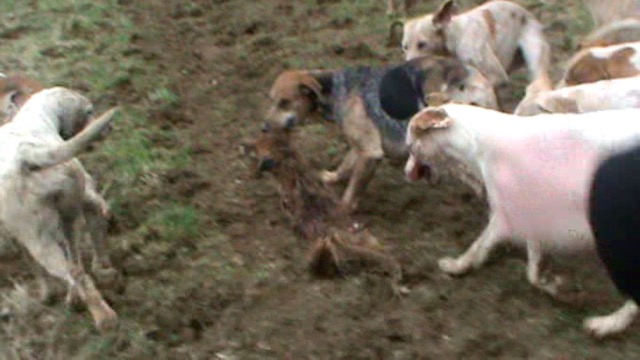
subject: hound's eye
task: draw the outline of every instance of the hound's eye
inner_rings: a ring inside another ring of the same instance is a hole
[[[287,99],[283,99],[279,101],[278,106],[280,108],[286,109],[286,108],[290,107],[291,103],[291,101]]]
[[[459,91],[465,91],[465,86],[464,84],[460,84],[462,85],[458,85],[460,86],[458,87]]]
[[[418,50],[423,50],[427,47],[427,43],[422,41],[420,42],[418,42],[417,47]]]
[[[92,117],[94,113],[94,111],[91,107],[90,109],[87,109],[86,112],[86,116],[88,117]]]

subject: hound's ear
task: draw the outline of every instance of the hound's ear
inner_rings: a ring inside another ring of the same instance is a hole
[[[396,47],[402,40],[404,29],[404,22],[400,20],[395,20],[397,21],[392,22],[389,28],[387,43],[387,47]]]
[[[300,80],[299,90],[302,95],[307,97],[311,99],[317,99],[321,98],[322,94],[322,87],[318,80],[311,75],[307,74]]]
[[[424,110],[418,114],[411,120],[410,127],[413,132],[417,134],[433,129],[444,129],[450,127],[451,123],[451,120],[445,110],[441,108],[429,108]]]
[[[452,100],[451,99],[446,93],[442,92],[432,92],[425,97],[425,103],[429,105],[427,106],[433,107],[440,106],[447,103]]]
[[[379,92],[379,96],[381,107],[388,116],[396,120],[407,120],[417,113],[420,109],[419,104],[422,99],[420,94],[414,85],[414,81],[408,73],[414,71],[411,66],[406,65],[402,65],[388,70],[383,76],[380,83]]]
[[[17,113],[23,102],[22,98],[24,94],[17,90],[13,90],[0,94],[0,113],[4,114],[5,118],[0,120],[0,122],[8,121]]]
[[[441,5],[434,15],[432,21],[437,28],[441,28],[445,26],[450,22],[452,18],[457,12],[457,7],[454,0],[448,0],[441,4]]]
[[[551,113],[579,113],[580,110],[576,101],[572,99],[566,98],[545,98],[539,101],[536,101],[536,105],[540,107],[543,111]]]

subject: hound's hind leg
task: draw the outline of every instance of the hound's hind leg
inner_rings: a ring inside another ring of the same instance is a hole
[[[85,272],[81,265],[76,264],[72,254],[67,250],[71,247],[65,245],[70,243],[61,230],[60,223],[56,217],[46,217],[51,220],[35,226],[29,232],[21,235],[28,235],[27,238],[20,239],[34,259],[52,275],[67,282],[71,292],[76,291],[86,305],[94,320],[97,328],[102,329],[111,328],[116,323],[117,315],[104,300],[91,279]]]
[[[601,338],[622,332],[633,322],[639,311],[638,305],[632,300],[628,300],[622,307],[615,312],[609,315],[596,317],[591,317],[585,320],[584,325],[585,329],[594,336]]]
[[[527,254],[528,258],[527,271],[527,279],[533,286],[554,297],[558,295],[558,288],[563,282],[561,277],[557,276],[550,280],[541,276],[541,268],[543,253],[542,244],[538,241],[530,239],[527,242]]]

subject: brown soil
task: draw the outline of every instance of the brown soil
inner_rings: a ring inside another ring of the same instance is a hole
[[[526,283],[524,255],[520,249],[506,249],[495,255],[489,265],[462,278],[449,278],[437,269],[438,258],[462,253],[486,223],[486,206],[466,187],[451,178],[437,187],[406,183],[399,167],[384,163],[369,187],[356,216],[402,264],[403,281],[409,293],[397,298],[382,278],[365,274],[333,280],[317,280],[307,272],[305,258],[310,244],[297,238],[280,206],[276,183],[269,175],[256,176],[251,160],[241,153],[240,145],[256,136],[268,103],[266,93],[275,76],[285,68],[333,68],[353,64],[372,64],[402,61],[399,49],[386,47],[386,1],[356,2],[349,14],[336,13],[345,6],[338,1],[236,0],[151,0],[147,1],[119,1],[119,8],[130,15],[136,24],[135,50],[169,80],[168,88],[179,96],[181,102],[167,110],[148,109],[154,125],[175,130],[179,142],[170,147],[191,147],[191,166],[165,174],[166,181],[151,197],[168,197],[194,206],[200,213],[201,233],[193,239],[184,239],[157,257],[150,246],[124,250],[118,247],[113,253],[127,280],[126,291],[107,295],[124,321],[143,333],[151,350],[135,352],[131,336],[124,344],[113,341],[110,356],[210,359],[571,359],[586,358],[629,359],[640,355],[636,326],[621,341],[595,342],[581,330],[583,317],[613,310],[622,303],[597,262],[558,257],[552,266],[572,280],[572,299],[566,302],[552,300]],[[346,148],[336,127],[321,123],[307,126],[297,135],[305,140],[301,149],[317,169],[335,166]],[[566,58],[565,24],[572,22],[570,9],[565,14],[545,12],[538,7],[536,13],[547,24],[554,46],[563,45],[556,58]],[[132,209],[143,209],[152,202],[142,195],[126,205],[128,215],[120,215],[113,237],[119,239],[134,230],[140,220]],[[522,80],[503,94],[512,107],[522,88]],[[122,86],[118,99],[136,99],[135,86]],[[435,7],[435,3],[413,9],[417,13]],[[153,238],[152,229],[145,236]]]

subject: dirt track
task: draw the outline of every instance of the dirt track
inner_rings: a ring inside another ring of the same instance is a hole
[[[17,348],[16,356],[38,358],[94,357],[228,359],[583,359],[630,359],[640,355],[637,325],[622,340],[600,343],[587,338],[581,328],[583,317],[612,310],[621,303],[599,266],[573,259],[557,259],[553,268],[576,279],[571,302],[553,301],[527,284],[523,256],[519,249],[505,249],[486,267],[461,279],[448,278],[437,269],[437,258],[461,253],[477,235],[486,221],[485,205],[475,199],[470,189],[452,180],[432,189],[425,184],[407,184],[398,168],[385,163],[368,190],[357,216],[403,264],[404,284],[411,292],[402,298],[393,297],[385,279],[366,275],[331,281],[313,279],[304,269],[307,245],[295,237],[279,207],[276,185],[268,176],[256,179],[251,162],[238,151],[241,143],[257,134],[266,106],[269,83],[285,68],[334,68],[348,65],[399,62],[400,50],[386,47],[385,2],[372,0],[350,2],[265,0],[169,1],[104,1],[135,24],[127,49],[103,61],[122,62],[121,56],[142,61],[131,72],[130,80],[101,89],[79,75],[64,76],[64,68],[55,75],[45,76],[47,68],[21,62],[21,69],[46,80],[84,87],[104,107],[113,102],[129,104],[149,120],[134,127],[150,129],[148,146],[160,153],[185,151],[190,158],[148,176],[143,167],[137,176],[145,179],[126,191],[123,179],[111,179],[110,171],[116,162],[98,150],[87,157],[87,168],[105,184],[116,183],[107,193],[119,199],[115,207],[116,221],[111,236],[112,252],[128,283],[124,292],[110,291],[106,294],[123,321],[121,332],[101,338],[92,328],[87,313],[67,313],[59,302],[50,310],[38,308],[26,323],[8,321],[0,342]],[[538,4],[533,10],[548,26],[556,59],[564,59],[584,21],[572,0],[564,6]],[[317,169],[336,165],[346,148],[337,129],[319,122],[302,130],[303,151]],[[186,214],[196,213],[192,231],[173,233],[172,222],[155,220],[154,211],[171,208],[184,209],[174,227],[184,226]],[[161,106],[148,96],[153,86],[163,86],[180,99]],[[25,266],[13,263],[2,267],[17,280],[31,281]],[[522,91],[522,74],[516,74],[509,93],[516,98]],[[428,2],[414,10],[417,14],[433,8],[436,3]],[[101,31],[116,31],[117,25],[100,24]],[[2,288],[8,292],[12,285],[7,281]],[[124,162],[131,154],[121,153]]]

